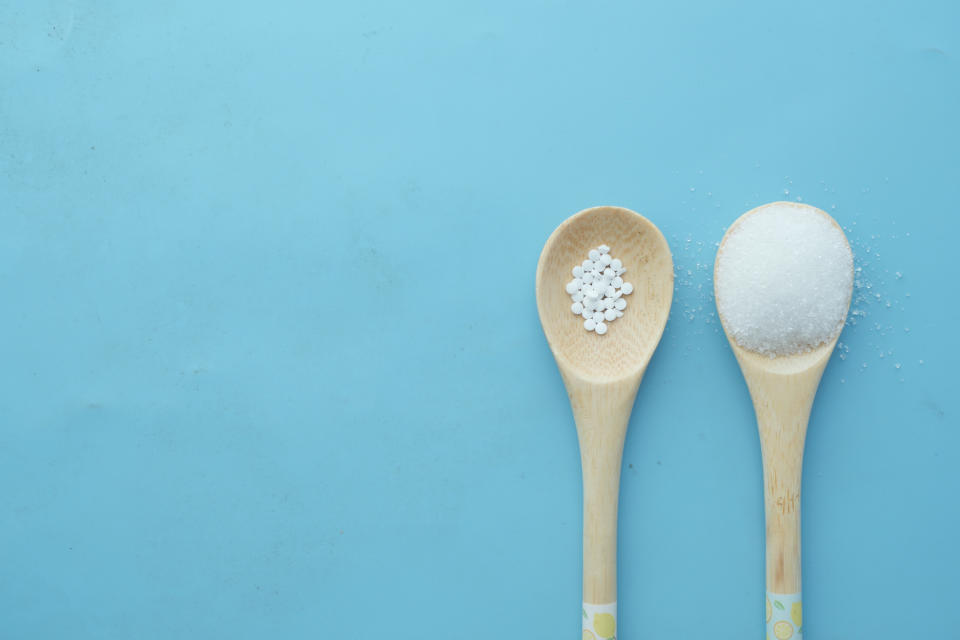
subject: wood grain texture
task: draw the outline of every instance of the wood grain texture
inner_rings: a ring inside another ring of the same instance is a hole
[[[801,593],[801,492],[804,446],[810,412],[822,375],[839,336],[807,352],[788,356],[770,357],[742,348],[728,331],[722,313],[720,319],[747,384],[756,414],[761,445],[763,465],[766,532],[766,563],[767,591],[788,594]],[[744,214],[733,223],[721,243],[715,264],[714,281],[716,285],[716,267],[726,239],[743,219],[773,204],[797,204],[780,202],[761,206]],[[804,205],[813,212],[824,216],[840,229],[834,219],[821,210]],[[852,288],[846,302],[849,308]]]
[[[577,428],[581,454],[584,497],[583,550],[583,601],[594,603],[616,602],[616,554],[619,481],[624,439],[636,393],[645,370],[664,330],[673,294],[673,264],[668,245],[658,228],[637,213],[618,207],[596,207],[579,212],[560,225],[549,238],[539,260],[536,277],[537,304],[542,326],[568,392]],[[610,324],[608,333],[601,336],[583,329],[582,320],[570,312],[571,301],[563,286],[572,279],[571,268],[584,260],[589,250],[603,244],[610,245],[612,255],[621,259],[627,270],[624,279],[635,284],[623,317]]]
[[[800,520],[802,463],[809,416],[819,382],[837,339],[808,353],[772,358],[743,349],[731,339],[731,346],[737,358],[750,392],[758,423],[763,464],[766,535],[766,570],[768,591],[790,594],[801,592],[801,533]]]

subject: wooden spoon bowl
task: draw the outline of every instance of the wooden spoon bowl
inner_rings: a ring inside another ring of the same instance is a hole
[[[607,206],[587,209],[567,219],[550,236],[541,254],[536,275],[536,296],[542,326],[562,373],[575,375],[579,378],[596,382],[615,380],[642,372],[656,348],[664,329],[673,294],[673,264],[669,248],[661,232],[643,216],[624,208]],[[590,250],[605,243],[611,247],[611,255],[621,259],[627,271],[622,278],[634,284],[634,293],[625,296],[628,305],[623,317],[609,324],[609,333],[602,336],[586,331],[571,310],[571,301],[563,286],[572,278],[571,269],[582,262]]]

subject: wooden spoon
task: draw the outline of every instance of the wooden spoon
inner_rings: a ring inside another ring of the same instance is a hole
[[[584,495],[583,544],[583,637],[612,638],[616,633],[616,552],[618,499],[622,452],[627,426],[641,378],[662,335],[667,319],[673,295],[673,263],[667,242],[657,228],[641,215],[621,207],[595,207],[579,212],[562,223],[550,236],[540,256],[536,277],[536,295],[541,324],[555,358],[571,402],[580,445]],[[627,271],[623,277],[635,286],[622,317],[611,323],[605,336],[584,330],[583,319],[571,313],[571,300],[564,287],[572,278],[571,269],[583,261],[590,250],[602,244],[611,246],[611,255],[621,259]]]
[[[767,588],[766,615],[768,639],[802,640],[801,567],[800,519],[802,462],[808,421],[815,395],[826,365],[840,335],[810,351],[794,355],[771,357],[742,348],[729,333],[721,313],[720,320],[747,383],[756,414],[761,444],[763,468],[766,530],[766,578]],[[826,213],[812,206],[786,202],[775,202],[755,208],[738,218],[728,230],[720,244],[715,264],[714,281],[716,291],[717,265],[725,243],[731,232],[746,218],[769,206],[793,206],[824,216],[839,229],[839,225]],[[848,308],[852,287],[847,299]]]

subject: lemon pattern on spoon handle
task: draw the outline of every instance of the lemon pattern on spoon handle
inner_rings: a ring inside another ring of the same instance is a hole
[[[790,594],[780,594],[767,592],[766,605],[766,621],[767,639],[772,640],[802,640],[802,599],[800,593]]]
[[[617,634],[616,616],[617,610],[616,602],[605,604],[594,604],[583,602],[582,640],[616,640]]]

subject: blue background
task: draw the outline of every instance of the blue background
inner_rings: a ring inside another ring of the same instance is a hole
[[[761,637],[763,611],[762,494],[758,440],[746,388],[714,316],[709,274],[724,227],[757,203],[799,198],[830,211],[848,230],[860,268],[853,318],[825,375],[812,416],[805,463],[804,570],[806,629],[809,638],[958,638],[958,431],[955,405],[957,184],[960,177],[960,5],[954,2],[598,2],[381,3],[0,1],[0,295],[0,638],[574,638],[580,626],[580,473],[576,438],[566,395],[539,326],[532,289],[536,259],[550,231],[585,206],[616,203],[648,215],[669,238],[678,272],[671,320],[638,396],[626,445],[621,491],[620,600],[622,638]]]

